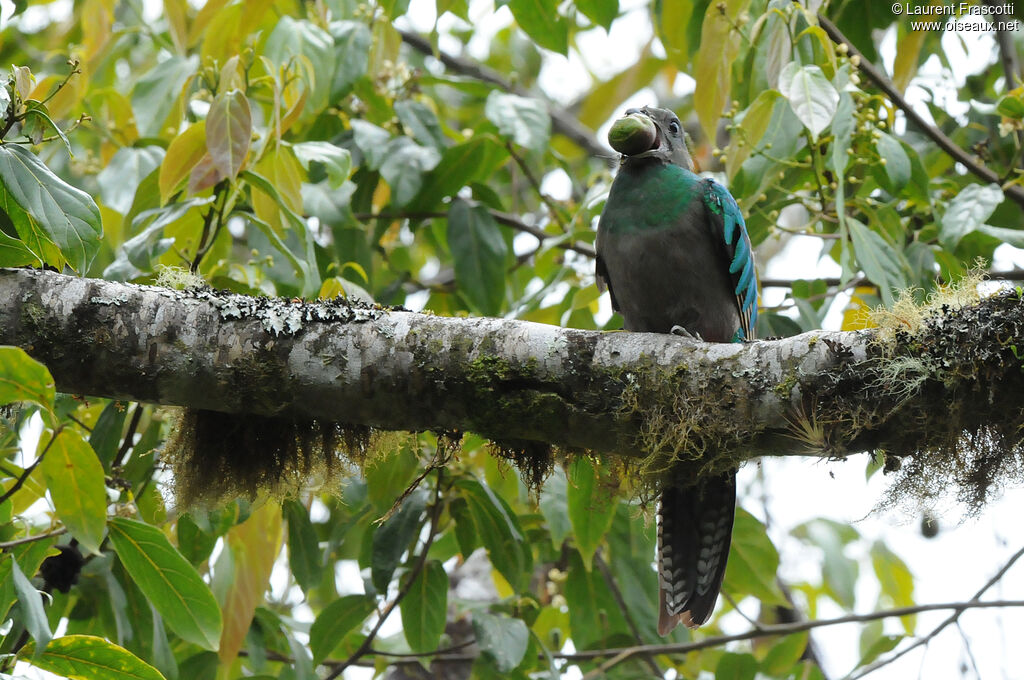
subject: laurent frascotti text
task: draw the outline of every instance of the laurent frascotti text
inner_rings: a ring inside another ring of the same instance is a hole
[[[1014,3],[1006,3],[998,5],[974,4],[963,2],[941,5],[916,5],[909,2],[904,2],[901,13],[898,9],[899,3],[894,4],[892,8],[895,14],[902,14],[912,16],[936,16],[969,15],[1004,16],[1014,14]]]

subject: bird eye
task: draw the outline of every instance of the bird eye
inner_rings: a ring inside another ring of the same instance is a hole
[[[674,135],[678,135],[680,132],[680,126],[678,121],[674,120],[669,123],[668,128],[669,132]]]

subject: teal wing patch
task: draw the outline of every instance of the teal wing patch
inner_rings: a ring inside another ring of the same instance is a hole
[[[753,340],[756,322],[758,299],[758,287],[751,243],[740,208],[733,197],[725,187],[710,179],[704,179],[704,201],[713,223],[721,229],[721,234],[729,261],[729,270],[741,319],[741,326],[734,337],[734,341]]]

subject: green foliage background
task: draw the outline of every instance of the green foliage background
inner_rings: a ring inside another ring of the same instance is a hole
[[[633,93],[647,86],[689,123],[699,164],[722,175],[747,215],[752,241],[768,252],[789,233],[814,235],[842,272],[838,284],[821,279],[788,282],[785,302],[763,313],[761,335],[787,335],[819,327],[839,292],[854,292],[844,329],[866,324],[858,308],[892,301],[895,290],[957,278],[1003,243],[1024,247],[1020,166],[1024,89],[1007,79],[996,55],[956,93],[971,108],[958,119],[928,103],[937,128],[1001,178],[993,183],[964,170],[856,68],[859,57],[829,38],[814,10],[789,0],[659,0],[627,10],[650,19],[639,57],[562,109],[537,84],[545,60],[577,50],[577,37],[622,21],[618,0],[498,2],[510,18],[477,60],[442,63],[415,46],[466,45],[474,36],[477,2],[436,0],[446,35],[403,36],[393,23],[409,10],[409,1],[293,0],[165,0],[155,20],[139,0],[82,0],[64,17],[48,3],[21,3],[0,32],[0,63],[15,65],[0,78],[0,266],[47,266],[125,282],[174,281],[173,268],[193,269],[212,286],[255,295],[367,297],[384,304],[415,304],[440,315],[497,315],[583,328],[619,327],[600,314],[591,258],[595,222],[612,176],[610,157],[595,156],[559,128],[567,117],[594,131]],[[399,437],[384,457],[335,488],[285,499],[236,500],[210,510],[170,511],[160,450],[169,417],[159,407],[56,394],[48,372],[18,348],[0,348],[0,404],[0,448],[0,618],[14,621],[0,645],[0,671],[10,673],[16,661],[72,678],[325,677],[353,661],[383,672],[395,662],[428,664],[437,649],[476,677],[555,677],[570,663],[592,672],[601,661],[566,655],[567,640],[578,652],[657,642],[653,522],[629,495],[628,484],[587,459],[555,472],[536,497],[471,434],[452,458],[431,433]],[[719,616],[729,616],[737,603],[770,624],[791,601],[812,618],[826,600],[844,610],[913,605],[915,581],[897,553],[848,526],[812,519],[793,533],[822,554],[822,578],[783,589],[775,576],[780,557],[754,514],[740,509]],[[691,654],[636,655],[605,668],[608,678],[646,677],[674,668],[681,676],[822,678],[801,632],[762,644],[717,645]],[[878,30],[895,32],[897,48],[889,79],[903,93],[928,57],[946,60],[939,31],[915,31],[885,3],[836,0],[815,4],[872,63],[879,64]],[[78,585],[41,603],[30,579],[69,534],[87,557]],[[868,624],[860,635],[860,665],[868,664],[915,632],[915,618],[904,616],[898,636]],[[45,426],[36,451],[20,451],[19,433],[36,413]],[[568,199],[541,193],[542,179],[557,169],[569,179]],[[857,579],[877,579],[879,602],[857,602]],[[486,599],[466,599],[454,585],[481,577]],[[368,641],[381,617],[400,618],[401,631]],[[474,552],[488,564],[483,577],[468,576],[464,566]],[[697,96],[671,94],[684,73],[695,78]],[[420,477],[423,481],[396,510],[394,501]],[[692,634],[677,629],[668,641],[686,643]]]

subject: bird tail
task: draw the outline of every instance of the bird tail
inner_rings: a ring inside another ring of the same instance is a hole
[[[712,612],[723,580],[730,546],[736,499],[735,472],[707,478],[690,487],[670,486],[663,490],[658,512],[659,633],[666,636],[680,621],[689,628],[696,628],[707,620]]]

